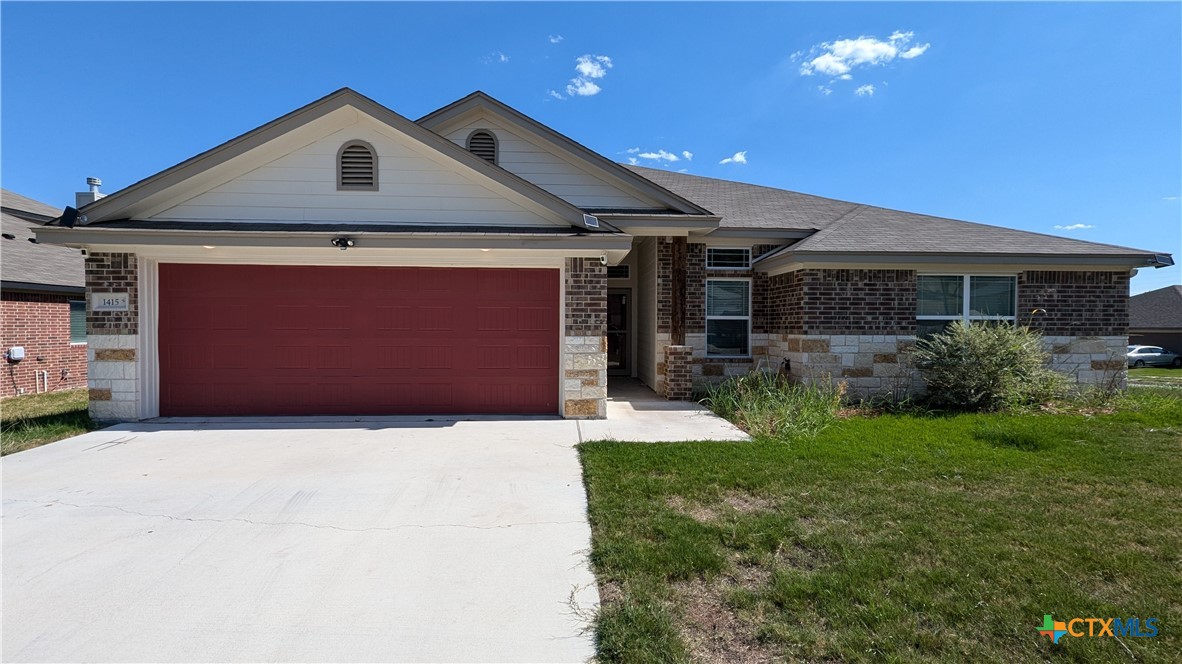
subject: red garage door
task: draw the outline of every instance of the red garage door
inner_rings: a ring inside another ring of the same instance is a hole
[[[159,266],[160,415],[165,416],[368,414],[556,413],[558,409],[559,313],[559,270],[548,269],[475,269],[165,264]]]

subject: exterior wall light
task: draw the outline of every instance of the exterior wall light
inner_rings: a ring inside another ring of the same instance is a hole
[[[331,239],[331,245],[340,249],[343,251],[355,245],[354,240],[348,237],[341,236]]]

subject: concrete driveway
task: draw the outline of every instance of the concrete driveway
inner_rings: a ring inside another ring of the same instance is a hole
[[[578,427],[565,420],[438,420],[326,421],[290,421],[147,424],[118,426],[3,458],[3,661],[514,661],[586,661],[594,652],[586,620],[599,600],[586,559],[590,536],[577,453]]]

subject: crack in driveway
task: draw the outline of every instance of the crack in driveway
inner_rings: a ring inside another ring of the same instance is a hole
[[[58,500],[43,501],[14,499],[7,499],[4,503],[30,503],[46,505],[59,505],[85,509],[90,508],[113,510],[136,516],[147,518],[160,518],[175,521],[224,523],[237,522],[261,526],[300,526],[317,529],[323,529],[352,532],[394,531],[411,528],[423,529],[446,528],[458,528],[480,530],[490,530],[505,529],[520,526],[573,525],[585,523],[581,520],[569,521],[543,521],[514,523],[499,525],[483,526],[464,524],[402,524],[386,527],[353,528],[324,524],[318,524],[295,521],[281,521],[277,522],[261,521],[235,517],[226,519],[220,519],[204,517],[183,517],[164,514],[143,513],[117,506],[92,504],[86,505],[65,502]]]

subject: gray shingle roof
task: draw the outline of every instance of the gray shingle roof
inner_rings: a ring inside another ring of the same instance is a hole
[[[1113,255],[1147,255],[1148,251],[888,209],[744,183],[722,180],[628,165],[631,170],[723,216],[719,228],[771,230],[813,230],[817,232],[792,246],[791,252],[844,253],[934,253],[1045,254],[1090,256]]]
[[[1182,285],[1174,285],[1130,297],[1130,329],[1182,329]]]
[[[16,193],[5,189],[0,189],[0,207],[19,216],[21,212],[27,212],[40,217],[56,218],[61,215],[62,210]]]
[[[0,238],[0,278],[6,286],[21,285],[36,285],[64,287],[83,287],[85,283],[84,274],[84,259],[79,250],[55,245],[30,242],[39,223],[27,220],[6,211],[0,214],[0,224],[4,235],[12,235],[15,239]],[[17,209],[40,216],[59,216],[60,210],[5,190],[3,194],[3,204],[5,208]]]

